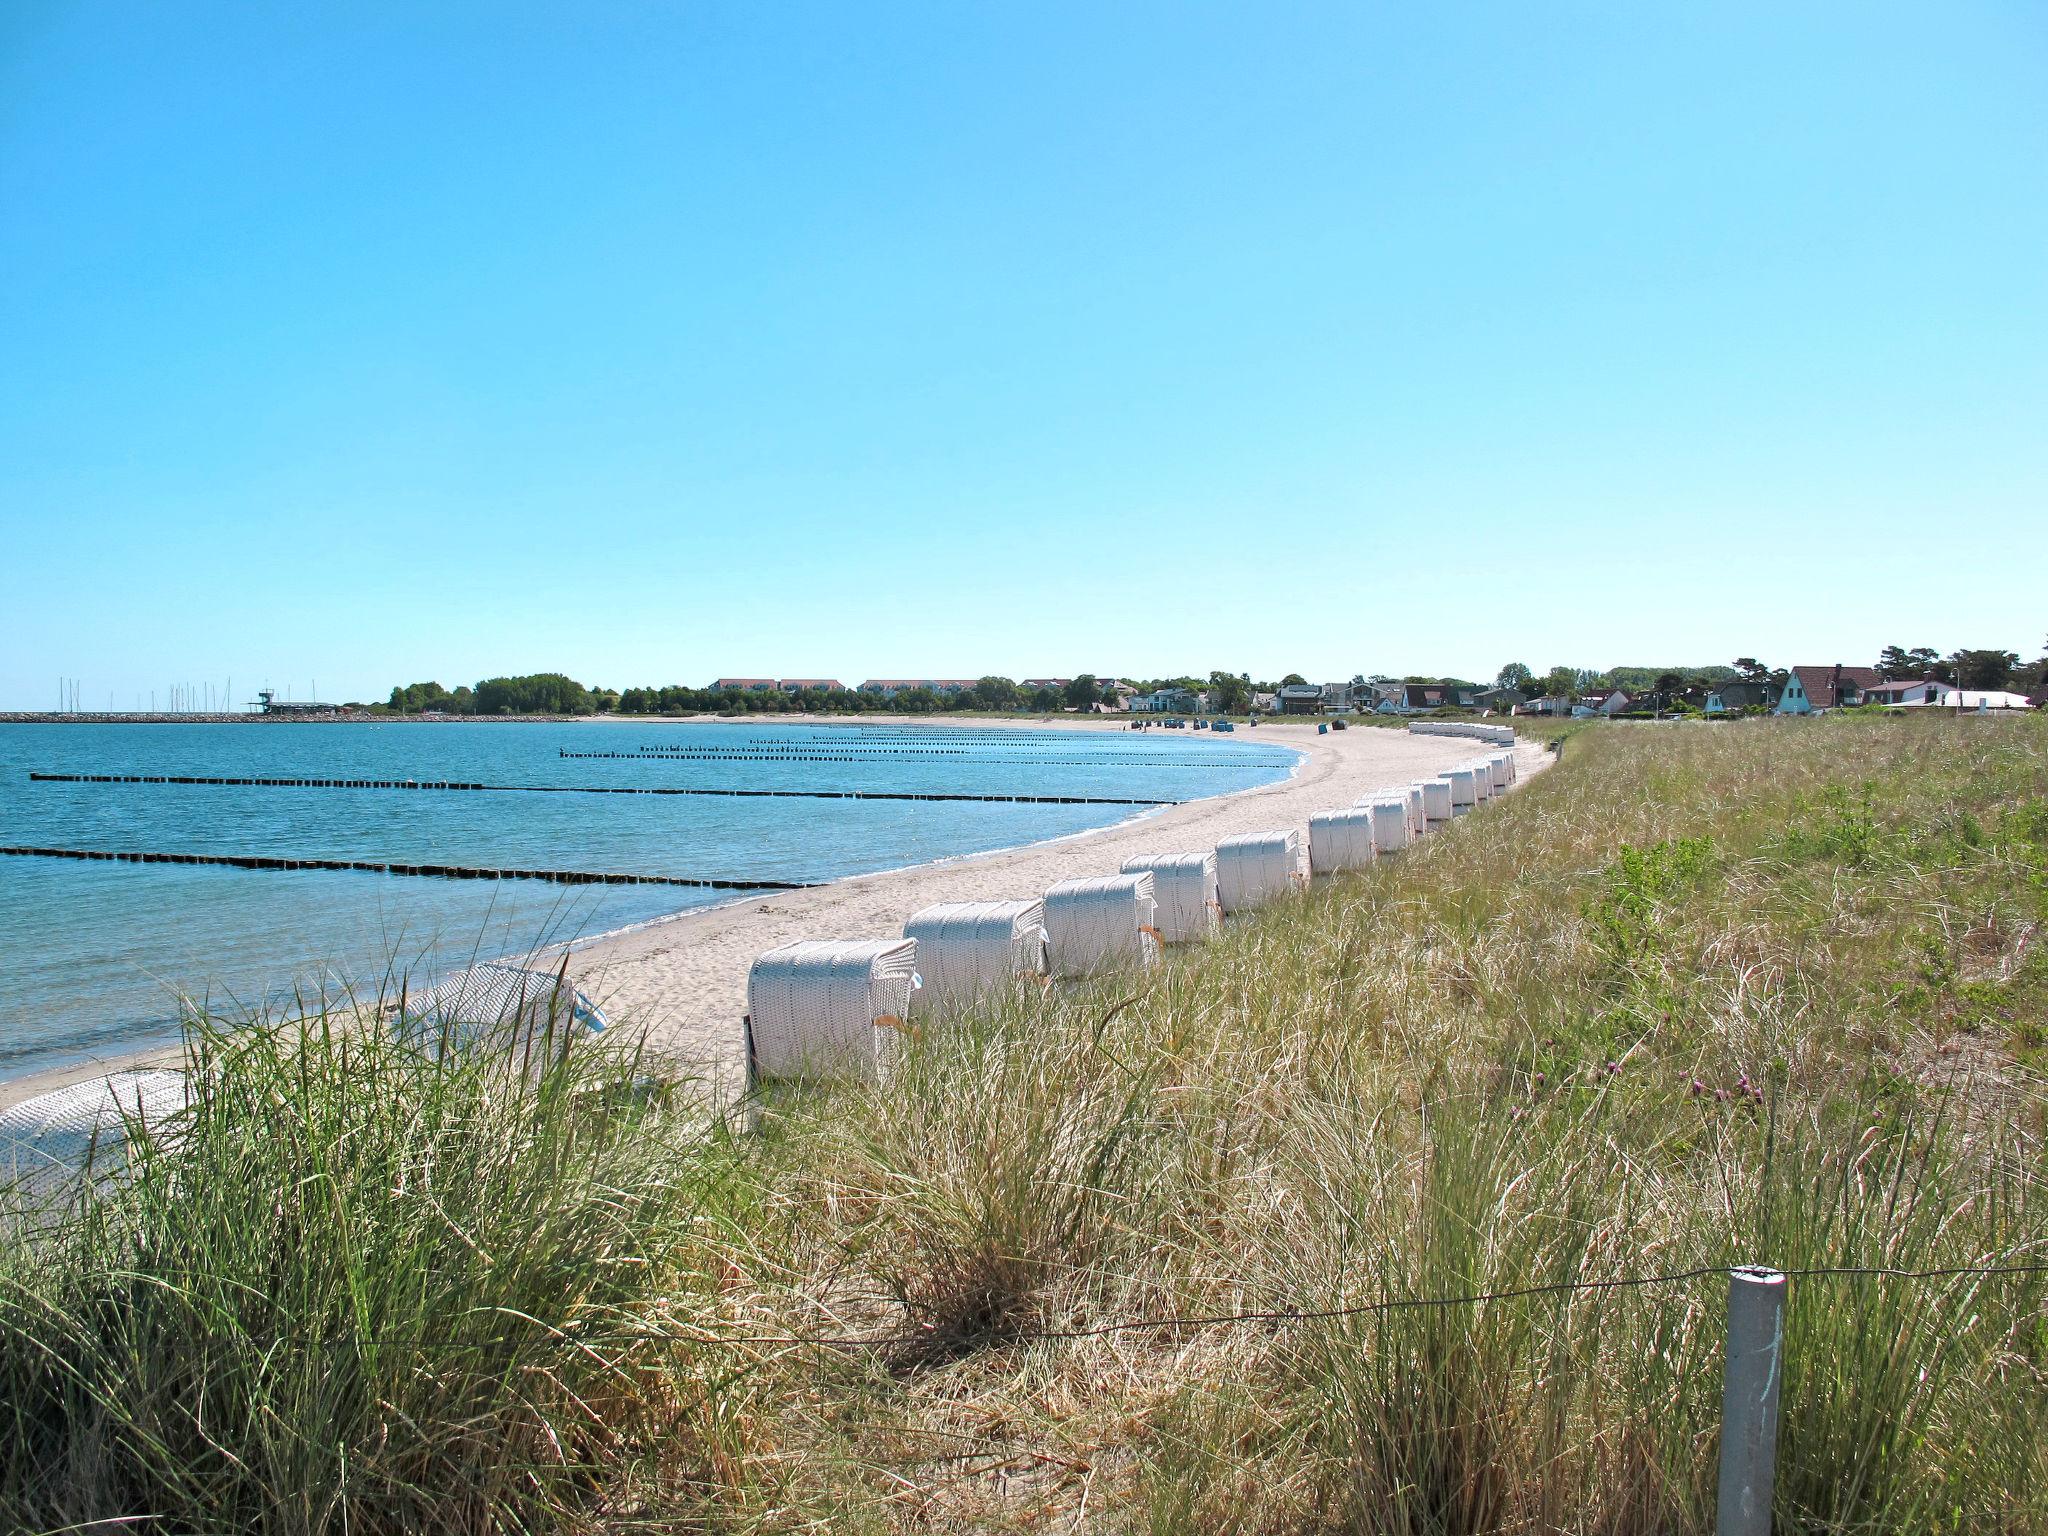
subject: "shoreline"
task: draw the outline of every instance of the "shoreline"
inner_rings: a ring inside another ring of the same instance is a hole
[[[1388,730],[1352,730],[1319,735],[1312,720],[1260,727],[1297,754],[1295,766],[1283,780],[1164,807],[1102,827],[1027,844],[844,878],[827,885],[694,909],[546,952],[551,966],[567,958],[571,979],[654,1056],[700,1074],[715,1092],[727,1086],[739,1060],[746,973],[756,955],[796,939],[868,939],[898,936],[908,916],[937,902],[1035,897],[1056,880],[1113,873],[1132,855],[1212,848],[1223,837],[1281,826],[1304,831],[1311,812],[1350,804],[1362,795],[1411,782],[1476,755],[1477,742]],[[1546,768],[1551,754],[1526,740],[1516,747],[1524,777]]]
[[[971,860],[996,858],[1091,837],[1161,817],[1178,805],[1205,803],[1272,788],[1297,778],[1308,758],[1299,747],[1287,747],[1296,754],[1287,777],[1268,785],[1255,785],[1185,801],[1151,804],[1135,810],[1131,815],[1100,828],[1090,828],[996,848],[942,856],[920,862],[841,876],[815,886],[788,889],[826,889],[850,881],[909,875]],[[683,908],[600,933],[547,945],[521,955],[494,957],[500,961],[547,959],[558,965],[563,955],[573,955],[605,943],[692,918],[708,916],[725,909],[785,893],[742,892],[712,904]],[[750,717],[745,723],[759,723],[776,717]]]
[[[1176,804],[1152,807],[1102,827],[839,878],[819,886],[774,893],[752,893],[710,906],[686,908],[615,929],[496,958],[514,963],[560,965],[566,956],[571,980],[611,1016],[615,1032],[642,1040],[650,1054],[721,1087],[739,1058],[746,972],[756,954],[797,938],[893,938],[911,913],[935,902],[1038,895],[1055,880],[1113,872],[1132,854],[1212,847],[1222,837],[1272,826],[1305,829],[1310,812],[1350,803],[1361,795],[1428,776],[1474,755],[1473,741],[1380,729],[1316,732],[1313,718],[1260,726],[1295,754],[1287,778]],[[176,1063],[181,1049],[175,1046],[112,1054],[0,1081],[0,1107],[109,1073]],[[895,715],[863,717],[943,728],[1046,729],[1105,732],[1128,729],[1125,716],[972,718]],[[662,723],[817,724],[846,717],[776,714],[739,717],[661,717]],[[1525,741],[1517,748],[1524,776],[1548,766],[1550,754]]]
[[[180,724],[253,723],[282,724],[437,724],[794,725],[859,727],[867,723],[926,726],[936,729],[1001,729],[1110,734],[1127,731],[1129,715],[1054,716],[950,714],[938,717],[899,713],[853,717],[800,712],[736,715],[702,714],[686,716],[387,716],[266,717],[259,715],[186,715],[117,719],[85,715],[53,717],[49,723]],[[179,1022],[174,1019],[136,1027],[139,1034],[173,1035],[173,1041],[117,1048],[0,1077],[0,1111],[36,1095],[120,1072],[175,1066],[182,1057]],[[555,967],[561,960],[632,936],[788,893],[737,892],[711,904],[682,907],[615,928],[524,949],[475,956],[473,962]],[[1156,817],[1171,805],[1148,805],[1109,825],[992,849],[948,855],[922,862],[845,875],[812,889],[828,889],[844,882],[906,876],[974,859],[993,858],[1085,837]],[[1300,773],[1306,758],[1298,747],[1289,747],[1293,755],[1284,784]],[[0,715],[0,724],[44,723],[18,713]],[[1190,732],[1191,745],[1207,746],[1207,736]],[[1238,790],[1201,798],[1218,799],[1248,791]]]

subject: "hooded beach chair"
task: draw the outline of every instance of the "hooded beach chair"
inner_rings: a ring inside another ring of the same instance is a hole
[[[778,1079],[875,1080],[885,1076],[901,1050],[915,984],[918,944],[911,938],[859,941],[800,941],[780,946],[756,957],[747,981],[746,1046],[749,1084]]]
[[[0,1111],[0,1202],[9,1199],[33,1208],[72,1194],[89,1165],[94,1178],[118,1177],[126,1165],[127,1131],[132,1127],[151,1134],[172,1126],[191,1101],[187,1074],[173,1070],[125,1070],[40,1094]]]
[[[1156,925],[1165,944],[1178,944],[1202,941],[1213,935],[1219,925],[1222,911],[1218,895],[1217,859],[1213,850],[1133,857],[1122,863],[1123,874],[1150,873],[1153,877],[1157,914]]]
[[[1307,879],[1300,833],[1292,829],[1239,835],[1223,840],[1216,846],[1219,900],[1226,915],[1256,908],[1305,885]]]
[[[940,903],[918,911],[904,924],[904,936],[917,942],[917,968],[923,984],[911,992],[910,1017],[921,1020],[966,1011],[986,996],[1015,986],[1020,978],[1040,979],[1046,973],[1043,902],[1032,900]]]
[[[1150,871],[1062,881],[1047,889],[1044,898],[1049,973],[1062,978],[1080,977],[1116,967],[1146,968],[1158,963],[1160,948],[1154,878]]]
[[[516,1049],[545,1039],[601,1033],[609,1024],[604,1012],[583,993],[567,983],[560,974],[493,962],[474,965],[443,978],[421,993],[407,995],[398,1007],[397,1029],[412,1037],[465,1048],[488,1042]]]
[[[1369,865],[1374,858],[1371,813],[1364,805],[1314,812],[1309,819],[1308,855],[1312,875],[1324,875]]]

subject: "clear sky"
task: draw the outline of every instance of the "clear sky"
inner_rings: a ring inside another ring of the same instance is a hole
[[[91,708],[196,681],[380,698],[395,682],[553,669],[612,686],[757,675],[1446,672],[1490,676],[1502,663],[1867,662],[1884,643],[2041,649],[2048,611],[2048,9],[2040,1],[1759,5],[827,3],[211,5],[7,0],[0,21],[0,706],[53,707],[62,673]]]

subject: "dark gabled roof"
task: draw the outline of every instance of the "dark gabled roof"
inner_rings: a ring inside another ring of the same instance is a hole
[[[1880,686],[1885,681],[1874,667],[1828,665],[1824,666],[1794,666],[1791,671],[1799,680],[1809,702],[1816,708],[1834,707],[1839,701],[1838,682],[1847,683],[1861,691]]]

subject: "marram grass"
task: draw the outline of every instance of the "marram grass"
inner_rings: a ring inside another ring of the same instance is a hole
[[[1559,767],[1406,854],[1243,923],[1156,973],[1019,999],[926,1034],[887,1087],[771,1095],[758,1138],[709,1133],[693,1103],[617,1088],[632,1065],[576,1049],[537,1077],[396,1046],[276,1030],[194,1036],[211,1072],[192,1131],[139,1157],[140,1176],[0,1259],[0,1357],[12,1420],[0,1460],[0,1522],[47,1528],[129,1517],[154,1530],[374,1530],[1702,1532],[1712,1529],[1724,1280],[1593,1288],[1594,1283],[1763,1262],[1794,1270],[1970,1270],[2048,1264],[2040,1054],[2048,1037],[2048,721],[1862,719],[1596,727],[1570,737]],[[2048,1532],[2048,1274],[1806,1275],[1790,1282],[1777,1521],[1784,1532]],[[1395,1300],[1431,1305],[1310,1317]]]

